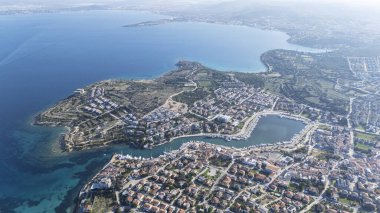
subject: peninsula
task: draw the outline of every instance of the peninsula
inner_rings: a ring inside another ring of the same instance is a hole
[[[133,147],[146,148],[169,142],[174,138],[192,135],[204,135],[214,137],[221,137],[227,140],[236,139],[246,139],[254,128],[259,117],[269,113],[289,116],[294,119],[299,119],[305,122],[316,121],[333,125],[348,126],[348,107],[352,98],[359,99],[365,89],[353,83],[357,80],[356,74],[343,68],[351,66],[345,57],[332,53],[320,54],[304,53],[282,50],[274,50],[263,54],[262,61],[268,68],[268,72],[258,73],[224,72],[213,70],[195,62],[182,61],[177,63],[177,69],[155,79],[135,81],[131,80],[108,80],[95,83],[85,88],[76,90],[74,94],[61,101],[53,107],[36,116],[35,125],[64,126],[69,128],[60,140],[63,150],[70,151],[104,146],[114,143],[124,143]],[[334,61],[330,67],[326,65],[326,61]],[[368,127],[377,131],[376,124]]]
[[[34,124],[56,126],[66,126],[69,130],[61,139],[63,150],[70,151],[102,146],[112,143],[126,143],[134,147],[147,148],[168,142],[174,138],[189,135],[204,135],[212,137],[221,137],[227,139],[244,139],[248,138],[259,118],[263,115],[277,113],[272,110],[280,97],[269,92],[265,89],[254,84],[244,83],[239,74],[215,71],[193,62],[182,61],[177,64],[178,69],[153,80],[142,81],[114,80],[103,81],[78,90],[74,94],[60,102],[55,106],[40,114]],[[297,117],[307,123],[308,119]],[[277,114],[287,115],[284,111]]]
[[[240,149],[208,144],[198,140],[186,143],[178,150],[166,153],[157,158],[146,159],[127,155],[115,154],[110,162],[81,190],[77,206],[80,212],[104,212],[108,211],[135,212],[306,212],[353,212],[362,211],[373,212],[379,210],[379,176],[380,134],[377,81],[380,68],[377,57],[350,57],[337,53],[304,53],[282,50],[273,50],[263,54],[261,59],[268,69],[265,73],[219,72],[195,62],[180,61],[177,65],[177,69],[153,80],[134,81],[130,80],[110,80],[99,82],[78,90],[74,94],[37,116],[35,125],[65,126],[69,129],[61,139],[63,150],[70,151],[93,148],[115,143],[121,143],[138,148],[150,148],[168,142],[177,137],[200,135],[230,139],[247,139],[259,118],[268,114],[275,114],[306,122],[306,127],[289,141],[270,145],[265,144]]]

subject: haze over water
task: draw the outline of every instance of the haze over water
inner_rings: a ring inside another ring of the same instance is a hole
[[[34,115],[72,93],[76,89],[97,81],[112,78],[126,78],[131,79],[152,78],[172,69],[177,61],[182,59],[198,61],[212,68],[226,70],[249,71],[265,70],[259,59],[261,54],[267,50],[279,48],[306,51],[313,50],[287,43],[288,36],[281,32],[267,31],[241,26],[199,23],[174,23],[145,27],[124,28],[123,25],[164,18],[164,16],[143,12],[107,11],[87,11],[85,12],[71,12],[1,16],[0,21],[0,168],[0,211],[35,212],[51,212],[55,207],[57,211],[62,211],[71,204],[81,185],[104,165],[114,152],[120,152],[150,157],[159,155],[167,148],[178,148],[186,139],[178,140],[171,144],[152,150],[132,150],[126,147],[115,147],[93,151],[86,151],[75,153],[60,153],[55,140],[62,129],[56,128],[33,127],[29,125]],[[287,139],[304,127],[300,122],[284,119],[269,117],[260,121],[247,145],[262,143],[272,143]],[[213,143],[230,145],[224,141],[208,140]],[[236,142],[238,147],[244,147],[244,142]]]

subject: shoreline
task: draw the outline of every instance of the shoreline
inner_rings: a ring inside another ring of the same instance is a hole
[[[299,116],[295,116],[288,113],[278,111],[262,111],[248,118],[243,127],[238,133],[232,135],[228,135],[213,133],[204,133],[185,135],[175,137],[171,138],[168,142],[157,144],[152,146],[152,148],[167,144],[172,142],[177,139],[193,137],[201,137],[218,138],[226,140],[224,141],[233,142],[230,140],[236,140],[238,141],[243,140],[247,140],[251,135],[258,123],[261,118],[272,115],[287,119],[299,121],[304,122],[305,126],[300,132],[295,134],[290,140],[291,141],[295,137],[306,129],[310,124],[310,120]],[[252,146],[268,145],[272,145],[271,144],[262,143],[262,144],[254,145]],[[282,141],[272,144],[274,145],[279,144],[286,142],[287,141]]]
[[[337,50],[337,48],[330,48],[319,46],[318,47],[318,43],[307,45],[301,42],[296,42],[293,38],[292,33],[285,30],[270,26],[264,26],[259,24],[253,23],[248,23],[245,21],[219,21],[216,19],[213,20],[209,18],[204,19],[199,19],[191,17],[183,17],[176,15],[171,15],[164,11],[156,11],[152,9],[141,9],[137,8],[133,9],[125,8],[116,8],[106,6],[102,8],[84,8],[80,7],[78,8],[72,7],[64,8],[41,8],[41,7],[26,9],[13,9],[0,11],[0,16],[24,15],[37,14],[49,14],[71,12],[111,11],[132,12],[145,12],[168,17],[155,20],[146,21],[123,25],[122,27],[146,27],[169,23],[183,23],[190,22],[199,23],[218,24],[234,26],[239,26],[263,30],[266,31],[275,31],[284,33],[287,37],[286,42],[293,45],[297,45],[303,47],[316,50],[315,54],[316,53],[332,52]],[[165,23],[159,23],[163,21]]]

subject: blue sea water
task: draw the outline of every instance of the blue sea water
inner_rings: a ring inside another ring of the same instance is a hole
[[[146,12],[124,11],[83,11],[54,13],[7,15],[0,18],[0,212],[62,212],[71,207],[80,187],[106,163],[114,152],[121,152],[144,156],[157,156],[165,150],[178,148],[180,144],[195,138],[179,139],[170,144],[151,150],[138,150],[117,146],[90,151],[85,151],[74,153],[61,153],[55,140],[64,128],[50,128],[31,126],[31,121],[36,114],[69,95],[76,89],[97,81],[112,78],[126,78],[131,79],[152,78],[174,68],[174,64],[180,59],[195,60],[215,69],[243,71],[263,71],[264,67],[260,61],[260,55],[267,50],[278,48],[305,51],[316,51],[311,49],[287,43],[288,36],[281,32],[261,30],[242,26],[187,22],[183,23],[171,23],[153,26],[125,28],[123,25],[165,18],[164,16]],[[288,139],[304,126],[301,122],[269,116],[260,121],[249,142],[227,143],[216,139],[208,140],[213,143],[228,145],[233,144],[239,147],[261,143],[271,143]]]

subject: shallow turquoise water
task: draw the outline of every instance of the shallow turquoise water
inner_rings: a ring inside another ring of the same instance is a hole
[[[170,144],[151,150],[135,150],[119,146],[70,154],[54,152],[57,144],[53,142],[63,130],[58,128],[30,127],[29,123],[35,114],[70,94],[76,89],[96,81],[111,78],[152,78],[174,68],[174,64],[180,59],[197,60],[211,67],[224,70],[255,71],[264,69],[258,57],[265,51],[278,48],[307,51],[312,50],[287,43],[287,36],[282,32],[266,31],[240,26],[199,23],[173,23],[149,27],[131,28],[121,26],[143,21],[160,19],[164,16],[143,12],[107,11],[87,11],[85,12],[70,12],[0,16],[0,172],[0,211],[35,212],[51,212],[55,210],[61,212],[71,206],[80,186],[99,170],[107,161],[113,152],[121,152],[144,156],[156,156],[165,150],[178,148],[182,142],[192,139],[179,139]],[[302,123],[269,116],[261,120],[250,141],[232,143],[214,139],[208,141],[213,143],[243,147],[249,144],[271,143],[287,139],[302,128]]]

